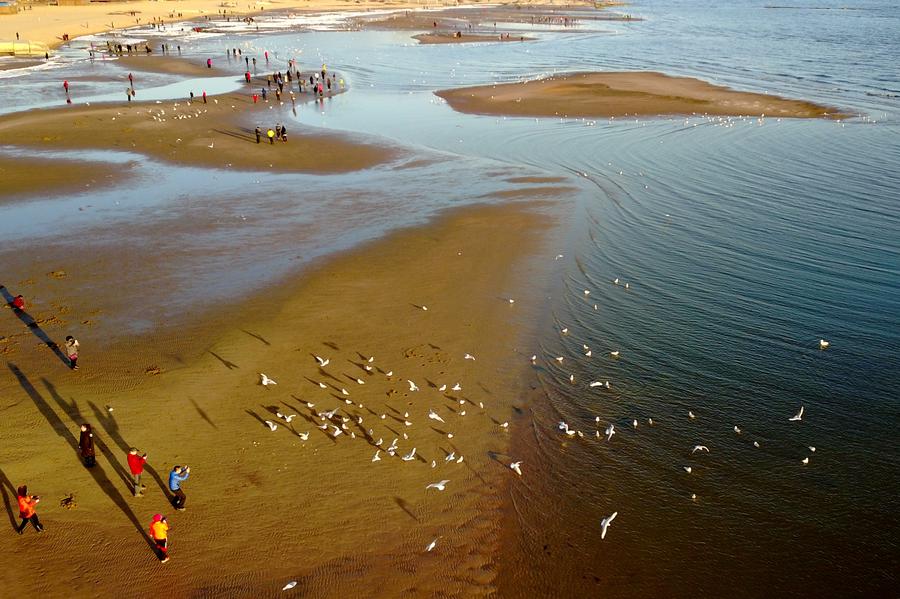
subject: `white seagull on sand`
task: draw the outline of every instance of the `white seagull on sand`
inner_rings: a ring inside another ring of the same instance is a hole
[[[613,512],[611,515],[601,520],[601,540],[605,539],[606,534],[609,527],[612,522],[617,516],[617,512]]]
[[[259,373],[261,385],[265,386],[272,385],[276,385],[277,383],[273,379],[269,378],[266,374],[262,373]]]
[[[269,428],[273,433],[278,427],[278,425],[271,421],[267,420],[266,419],[265,423]]]
[[[522,462],[518,461],[519,462],[514,462],[509,465],[509,468],[516,472],[520,477],[522,474],[520,467],[520,466]]]
[[[468,353],[466,353],[463,359],[475,361],[475,357],[472,355]]]
[[[284,586],[282,590],[283,591],[289,590],[293,588],[297,585],[297,581],[291,581]]]
[[[443,423],[445,422],[442,417],[439,416],[434,410],[430,410],[428,416],[429,418],[440,422]]]
[[[380,450],[376,450],[376,452],[373,458],[372,457],[372,462],[381,461],[380,452],[382,450],[378,449]]]
[[[461,391],[461,386],[459,382],[457,382],[451,389],[453,391],[457,391],[455,392]]]
[[[412,381],[411,380],[407,380],[408,383],[410,388],[410,392],[412,392],[419,391],[419,387]]]
[[[303,441],[307,441],[309,437],[310,432],[305,432],[307,433],[298,433],[298,435],[301,439]]]

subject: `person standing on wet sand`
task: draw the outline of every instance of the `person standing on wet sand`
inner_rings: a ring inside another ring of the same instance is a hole
[[[159,514],[155,514],[149,527],[149,532],[150,536],[153,540],[158,558],[161,563],[169,562],[167,540],[167,535],[169,528],[166,517]]]
[[[181,487],[182,483],[189,478],[190,470],[190,466],[180,466],[176,465],[170,473],[168,482],[170,491],[174,494],[173,503],[174,508],[181,511],[185,510],[184,504],[187,499]]]
[[[256,143],[259,144],[261,140],[261,131],[260,127],[256,126],[255,131]]]
[[[17,314],[21,313],[25,311],[25,301],[23,295],[17,295],[10,303],[15,313]]]
[[[35,508],[41,497],[28,495],[27,489],[27,485],[21,485],[17,491],[17,496],[20,513],[21,523],[16,532],[21,535],[29,522],[30,522],[37,532],[43,532],[43,527],[39,520]]]
[[[267,130],[267,136],[270,142],[270,144],[274,144],[275,132],[275,131],[270,128],[270,129]]]
[[[77,363],[80,344],[72,335],[66,337],[65,342],[65,351],[70,363],[70,367],[73,371],[78,369]]]
[[[142,497],[145,485],[141,484],[141,478],[147,458],[147,454],[138,455],[138,450],[135,448],[131,448],[128,454],[127,461],[134,485],[133,492],[134,497]]]
[[[85,467],[92,468],[96,463],[94,444],[91,425],[85,423],[81,425],[81,430],[79,444],[80,453]]]

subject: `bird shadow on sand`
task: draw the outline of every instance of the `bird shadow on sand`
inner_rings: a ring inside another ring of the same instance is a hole
[[[335,351],[340,351],[339,347],[336,343],[328,341],[323,341],[322,344],[327,347]]]
[[[201,408],[193,398],[191,398],[190,401],[198,415],[212,427],[218,431],[217,425],[211,420],[206,411]]]
[[[21,311],[13,308],[11,304],[15,299],[4,285],[0,285],[0,293],[6,302],[20,321],[43,343],[54,352],[57,358],[69,367],[70,362],[60,349],[57,343],[52,340],[40,327],[34,318],[29,315],[26,311]]]
[[[262,425],[268,429],[268,425],[265,420],[265,419],[260,416],[254,412],[250,410],[245,410],[246,413],[255,419]]]
[[[220,362],[227,368],[231,370],[239,368],[239,366],[234,363],[229,361],[215,353],[211,351],[207,352],[214,357]]]
[[[411,509],[408,502],[400,497],[395,495],[394,501],[405,513],[411,517],[414,521],[419,522],[419,519],[414,513]]]
[[[4,471],[0,468],[0,495],[2,495],[4,505],[12,528],[17,530],[18,528],[13,509],[11,497],[16,497],[16,489],[6,475]]]
[[[19,384],[32,400],[38,409],[58,435],[66,441],[79,461],[78,440],[69,428],[65,424],[56,412],[15,364],[7,363],[8,367],[15,377]],[[91,468],[86,469],[97,485],[120,510],[133,525],[139,534],[152,549],[153,546],[148,535],[138,520],[115,484],[110,480],[102,466],[98,462]],[[85,422],[75,401],[68,402],[60,396],[53,385],[45,379],[41,380],[56,403],[73,422],[79,424]],[[104,450],[105,443],[101,447],[101,451],[109,460],[108,449]]]
[[[261,336],[252,332],[248,331],[244,329],[240,329],[241,331],[250,336],[260,341],[266,345],[270,347],[271,343]]]

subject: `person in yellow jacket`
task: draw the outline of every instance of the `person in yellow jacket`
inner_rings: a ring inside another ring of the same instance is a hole
[[[159,514],[155,514],[149,528],[149,534],[154,543],[157,555],[161,563],[169,562],[167,538],[169,527],[166,517]]]

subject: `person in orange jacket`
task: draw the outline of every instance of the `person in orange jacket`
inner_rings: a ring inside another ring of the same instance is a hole
[[[161,563],[169,562],[167,536],[169,528],[166,517],[159,514],[155,514],[149,528],[149,533],[154,542],[157,555]]]
[[[43,532],[43,527],[40,522],[35,510],[36,504],[40,501],[40,497],[28,495],[27,485],[23,485],[18,488],[17,493],[18,503],[20,512],[21,524],[17,529],[18,534],[23,534],[24,530],[30,521],[38,533]]]

